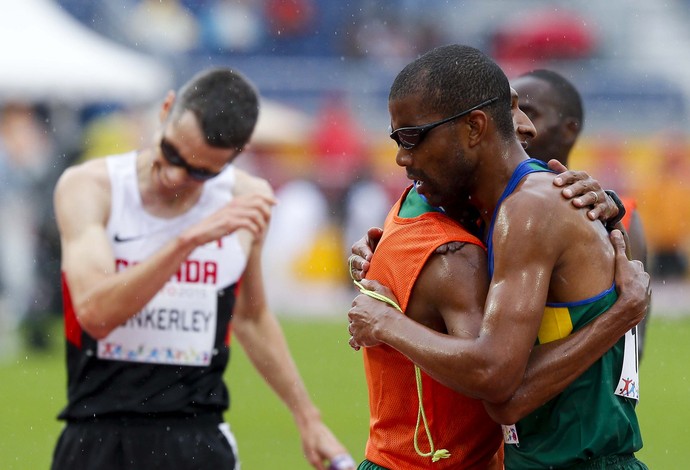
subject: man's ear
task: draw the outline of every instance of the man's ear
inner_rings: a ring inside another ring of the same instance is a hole
[[[581,129],[580,124],[576,119],[572,118],[567,118],[563,124],[565,143],[571,146],[574,144],[580,133]]]
[[[479,144],[483,138],[487,130],[489,117],[486,113],[480,110],[475,110],[467,117],[467,124],[465,127],[467,134],[467,141],[469,146],[472,147]]]
[[[167,94],[161,106],[159,113],[159,119],[161,123],[165,123],[167,120],[174,104],[176,95],[174,91],[170,90]]]

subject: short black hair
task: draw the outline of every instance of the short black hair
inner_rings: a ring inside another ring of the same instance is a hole
[[[173,115],[179,116],[186,110],[191,111],[196,117],[208,144],[214,147],[242,150],[251,137],[258,118],[259,106],[258,93],[253,85],[240,73],[234,70],[226,68],[213,68],[198,73],[179,89],[173,109]]]
[[[524,77],[533,77],[544,81],[551,85],[554,92],[554,97],[558,104],[562,119],[568,118],[572,118],[576,120],[580,131],[582,130],[584,122],[584,114],[581,95],[573,84],[564,77],[555,71],[543,69],[536,69],[521,75]]]
[[[484,101],[497,97],[498,100],[486,108],[488,114],[492,115],[498,131],[504,137],[511,137],[515,135],[511,111],[510,85],[507,76],[494,61],[477,49],[468,46],[454,44],[434,48],[407,65],[396,77],[391,87],[389,100],[401,99],[412,94],[421,94],[427,104],[436,111],[449,116],[470,108]]]

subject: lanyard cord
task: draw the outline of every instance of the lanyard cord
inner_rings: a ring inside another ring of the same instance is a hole
[[[441,449],[435,450],[433,441],[428,424],[423,405],[423,395],[421,371],[418,366],[414,364],[418,401],[418,411],[417,420],[414,433],[414,447],[417,454],[422,457],[432,457],[432,462],[436,462],[441,459],[450,457],[450,452],[445,449]],[[353,279],[354,283],[360,291],[360,292],[373,298],[384,302],[392,306],[402,313],[402,309],[391,299],[381,294],[367,289],[359,282]],[[418,438],[420,422],[423,422],[424,427],[431,450],[427,453],[421,451],[418,444]],[[352,273],[351,266],[350,267],[350,273]],[[350,266],[352,259],[350,258]]]

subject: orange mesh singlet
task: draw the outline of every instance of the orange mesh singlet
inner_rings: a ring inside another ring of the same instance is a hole
[[[429,468],[434,469],[503,469],[502,435],[500,427],[490,419],[480,401],[466,397],[440,384],[422,372],[423,403],[435,449],[448,449],[450,457],[432,463],[431,457],[421,457],[416,453],[413,442],[418,412],[418,403],[414,364],[404,356],[386,344],[364,349],[364,363],[369,391],[370,413],[370,434],[366,449],[366,460],[391,469]],[[401,218],[397,216],[407,191],[389,213],[384,226],[384,234],[376,249],[367,278],[379,281],[392,289],[404,312],[417,277],[429,257],[439,245],[452,241],[462,241],[482,246],[481,242],[445,215],[437,212],[428,212],[413,218]],[[429,452],[429,443],[422,424],[417,431],[420,451]],[[460,279],[457,288],[462,288]]]
[[[637,209],[637,203],[635,199],[628,197],[620,197],[621,201],[626,209],[626,213],[621,221],[626,230],[629,230],[631,222],[633,212]]]

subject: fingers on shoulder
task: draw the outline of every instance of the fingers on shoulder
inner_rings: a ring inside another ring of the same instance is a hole
[[[547,163],[547,164],[550,169],[559,173],[567,172],[568,168],[565,166],[559,161],[555,159],[550,159]]]

